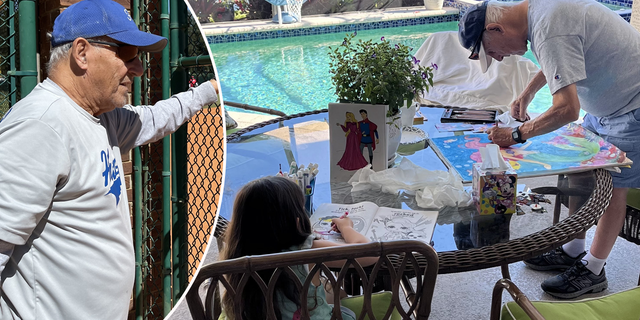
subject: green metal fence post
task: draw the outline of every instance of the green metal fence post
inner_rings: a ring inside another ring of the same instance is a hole
[[[133,200],[135,260],[136,265],[134,290],[135,308],[135,319],[142,320],[144,312],[143,304],[142,263],[143,250],[142,241],[142,209],[143,205],[142,200],[142,163],[140,147],[136,147],[133,151],[133,189],[134,187]],[[134,77],[132,88],[132,105],[141,105],[141,81],[140,77]],[[132,0],[131,14],[137,26],[140,24],[140,0]]]
[[[10,67],[9,72],[15,72],[16,68],[16,54],[15,36],[16,32],[15,25],[15,1],[8,1],[9,9],[8,7],[9,15],[9,63]],[[15,76],[10,76],[10,105],[12,106],[17,103],[17,82]]]
[[[35,0],[21,0],[19,3],[19,29],[20,27],[19,38],[20,70],[18,75],[21,76],[21,97],[25,97],[37,84],[37,48],[36,25],[36,4]]]
[[[174,169],[173,174],[173,187],[175,204],[173,214],[173,287],[172,298],[176,301],[178,300],[187,283],[186,276],[188,269],[185,262],[186,250],[185,244],[186,222],[186,198],[187,174],[186,170],[187,162],[187,153],[186,149],[187,137],[187,125],[185,124],[173,134],[173,164]],[[189,13],[184,1],[175,0],[171,0],[171,8],[170,33],[172,41],[170,65],[171,67],[171,85],[173,92],[180,92],[185,91],[188,87],[186,74],[184,69],[177,67],[177,61],[184,52],[186,48],[185,34],[183,30],[186,23],[186,19]]]
[[[171,222],[172,214],[171,191],[171,135],[162,139],[163,151],[163,158],[162,185],[163,193],[162,197],[163,205],[163,235],[162,239],[163,259],[163,295],[164,307],[163,311],[165,316],[169,313],[172,307],[172,293],[171,260],[172,256],[171,251]],[[160,11],[161,35],[169,39],[169,45],[163,49],[161,70],[162,76],[162,99],[167,99],[171,96],[170,85],[170,76],[171,76],[169,63],[170,59],[169,53],[169,49],[175,45],[170,37],[169,30],[169,5],[168,0],[161,0]]]

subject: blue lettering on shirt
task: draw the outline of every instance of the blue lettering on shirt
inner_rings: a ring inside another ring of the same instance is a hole
[[[105,196],[109,194],[113,194],[116,199],[116,205],[118,205],[120,199],[121,193],[121,186],[120,171],[115,159],[111,160],[109,150],[105,151],[101,151],[101,159],[104,165],[104,171],[101,173],[104,178],[104,187],[109,187],[110,186],[109,190]]]

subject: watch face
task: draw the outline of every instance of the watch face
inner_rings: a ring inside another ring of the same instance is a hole
[[[519,130],[519,127],[515,127],[512,132],[512,136],[513,140],[517,143],[525,143],[526,141],[527,140],[523,140],[521,134]]]

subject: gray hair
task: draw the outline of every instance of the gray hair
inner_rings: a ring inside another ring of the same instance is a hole
[[[487,8],[485,18],[485,25],[492,23],[497,23],[501,21],[503,17],[504,12],[516,5],[520,3],[520,1],[511,1],[507,2],[501,1],[488,1]]]
[[[46,67],[47,73],[50,74],[55,66],[64,58],[68,56],[73,44],[74,43],[70,42],[53,48],[51,50],[49,60]]]

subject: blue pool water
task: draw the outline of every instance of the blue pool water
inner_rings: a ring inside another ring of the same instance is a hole
[[[345,35],[341,33],[238,42],[211,44],[212,52],[222,89],[222,95],[224,100],[274,109],[289,114],[326,108],[328,104],[337,100],[329,71],[329,47],[336,47],[342,42]],[[414,53],[429,35],[435,32],[457,30],[457,22],[442,23],[358,31],[357,39],[373,39],[378,42],[382,36],[392,42],[405,44],[412,48]],[[551,96],[546,85],[536,96],[529,108],[531,113],[541,113],[551,106]],[[524,56],[537,63],[532,53],[528,51]]]

